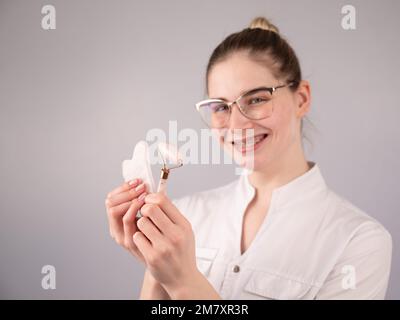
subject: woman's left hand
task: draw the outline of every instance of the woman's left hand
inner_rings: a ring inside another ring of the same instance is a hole
[[[154,193],[145,196],[145,203],[141,209],[142,218],[137,221],[137,226],[139,230],[134,234],[133,239],[136,245],[144,257],[148,269],[156,280],[165,287],[166,290],[178,290],[182,287],[189,285],[194,278],[198,277],[199,272],[196,265],[195,250],[195,240],[193,231],[190,223],[180,212],[165,194],[161,193]]]

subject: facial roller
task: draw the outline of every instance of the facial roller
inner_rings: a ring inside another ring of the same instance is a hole
[[[161,170],[161,174],[157,190],[157,192],[161,192],[166,193],[166,186],[169,175],[170,170],[180,167],[183,165],[182,157],[175,146],[168,144],[160,142],[158,146],[158,151],[163,163],[163,166]],[[167,163],[173,165],[168,168]]]

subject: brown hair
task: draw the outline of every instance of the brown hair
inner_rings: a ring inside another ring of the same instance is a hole
[[[213,51],[208,63],[206,73],[206,88],[208,92],[208,78],[211,70],[215,64],[226,59],[233,54],[241,51],[248,53],[251,58],[267,65],[271,70],[277,79],[283,79],[287,82],[296,82],[291,88],[296,90],[301,79],[301,71],[298,59],[293,49],[288,43],[280,34],[278,28],[263,17],[256,17],[251,23],[249,28],[246,28],[239,32],[234,33],[225,38]]]

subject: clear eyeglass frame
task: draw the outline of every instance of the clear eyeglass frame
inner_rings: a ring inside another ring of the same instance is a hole
[[[229,114],[225,122],[229,122],[230,116],[232,112],[232,108],[234,104],[236,104],[241,114],[245,117],[251,120],[259,120],[269,117],[267,116],[257,117],[253,117],[249,116],[246,112],[247,107],[242,105],[240,102],[245,98],[250,95],[263,90],[268,91],[272,98],[274,92],[278,89],[286,87],[290,87],[296,84],[296,81],[292,81],[284,85],[282,85],[271,87],[259,87],[249,90],[242,94],[236,99],[234,101],[228,102],[222,99],[209,99],[203,100],[195,104],[197,110],[200,114],[203,121],[207,126],[211,128],[211,127],[216,128],[209,123],[207,121],[202,115],[201,108],[205,108],[212,103],[218,103],[227,107],[229,112]],[[222,126],[216,127],[218,128]]]

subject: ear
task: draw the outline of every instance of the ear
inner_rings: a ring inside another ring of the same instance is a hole
[[[311,99],[311,89],[310,84],[307,80],[302,80],[299,85],[295,93],[295,102],[297,107],[296,110],[296,115],[298,118],[302,118],[310,111]]]

